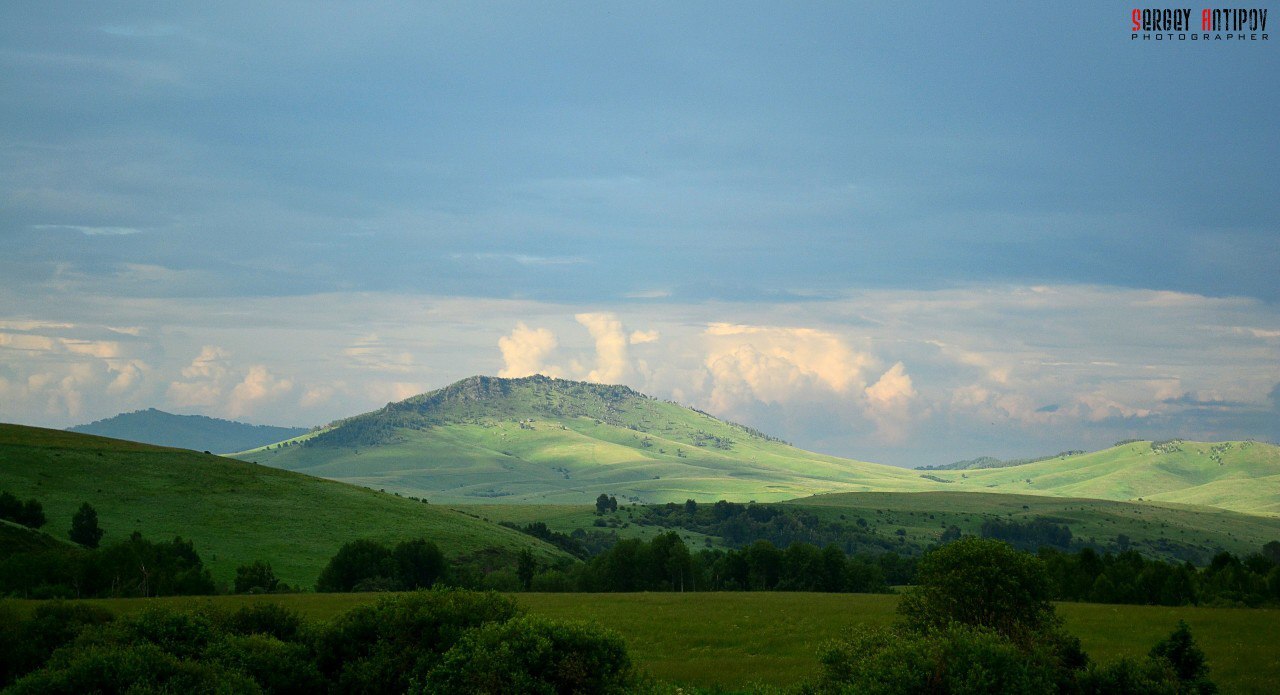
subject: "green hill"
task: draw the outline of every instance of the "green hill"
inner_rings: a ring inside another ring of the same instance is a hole
[[[235,454],[235,458],[453,504],[505,503],[582,504],[605,492],[623,501],[654,503],[685,500],[780,501],[819,493],[957,491],[1012,493],[1120,500],[1153,500],[1219,507],[1249,513],[1280,515],[1280,447],[1252,442],[1170,443],[1133,442],[1095,453],[1068,452],[1008,467],[918,471],[807,452],[759,432],[673,403],[653,399],[627,388],[533,376],[520,379],[473,377],[275,445]]]
[[[1020,493],[1118,500],[1144,500],[1210,506],[1257,514],[1280,515],[1280,447],[1265,443],[1246,441],[1212,443],[1173,440],[1161,442],[1130,442],[1097,452],[1064,456],[1013,467],[960,471],[934,471],[932,475],[948,482],[953,490]]]
[[[307,428],[280,427],[250,424],[195,415],[176,415],[152,408],[118,415],[88,424],[68,428],[69,431],[170,447],[217,453],[241,451],[305,434]]]
[[[686,498],[777,501],[818,492],[866,490],[928,490],[941,486],[910,470],[806,452],[756,431],[672,403],[655,400],[627,388],[533,376],[520,379],[476,377],[336,423],[323,430],[287,442],[233,455],[238,458],[309,474],[454,503],[498,502],[583,503],[606,491],[622,500],[650,502],[682,501]]]
[[[0,424],[0,488],[41,501],[48,521],[43,531],[64,538],[75,510],[86,500],[96,508],[106,544],[123,538],[136,529],[151,540],[166,540],[179,535],[191,539],[218,581],[231,581],[236,566],[260,559],[270,561],[280,579],[310,588],[321,570],[343,542],[363,537],[388,541],[424,537],[434,541],[450,556],[469,554],[493,547],[511,555],[528,546],[545,559],[560,555],[559,551],[528,536],[443,508],[363,488],[205,454],[41,428]]]

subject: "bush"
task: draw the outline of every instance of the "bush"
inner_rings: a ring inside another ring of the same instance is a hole
[[[432,590],[386,597],[374,605],[357,607],[334,621],[320,636],[317,646],[317,664],[321,672],[338,683],[340,693],[372,693],[405,692],[413,678],[424,679],[445,652],[458,642],[466,631],[493,622],[504,622],[515,617],[519,611],[513,600],[495,594],[450,590]]]
[[[238,594],[247,593],[273,593],[279,586],[279,580],[274,574],[273,569],[269,563],[261,561],[256,561],[251,564],[237,567],[234,583],[234,592]]]
[[[624,642],[616,633],[583,624],[558,623],[538,618],[522,617],[502,623],[491,623],[469,632],[450,650],[424,680],[414,684],[410,693],[435,693],[439,692],[472,694],[533,693],[628,693],[634,678]]]
[[[1055,655],[1044,647],[1027,651],[991,629],[954,624],[945,628],[918,632],[899,627],[856,631],[848,640],[827,645],[820,658],[823,670],[817,688],[819,692],[895,695],[901,693],[985,694],[990,693],[1037,695],[1059,691],[1071,679],[1071,674],[1062,670]]]

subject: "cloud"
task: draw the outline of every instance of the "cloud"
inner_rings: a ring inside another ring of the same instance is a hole
[[[520,321],[510,335],[500,338],[498,342],[504,364],[498,376],[511,378],[528,376],[541,373],[550,376],[558,376],[559,369],[545,364],[546,359],[554,352],[558,345],[556,337],[549,329],[543,328],[531,329]]]
[[[228,414],[233,417],[238,417],[252,411],[259,403],[279,398],[294,389],[291,380],[277,378],[263,365],[255,365],[250,367],[243,380],[232,389],[227,407]]]
[[[32,226],[36,229],[45,230],[63,229],[73,231],[77,231],[87,236],[124,236],[142,233],[142,230],[134,227],[112,226],[55,225],[43,224]]]
[[[838,336],[829,332],[808,328],[744,325],[713,323],[704,332],[708,350],[703,364],[713,374],[716,387],[711,400],[726,406],[746,394],[765,403],[782,403],[820,387],[838,393],[847,393],[853,386],[862,386],[862,371],[875,360],[871,355],[853,350]]]
[[[575,319],[588,330],[595,343],[595,367],[585,375],[586,380],[599,383],[614,384],[623,382],[632,370],[628,355],[628,340],[620,320],[613,313],[580,313],[575,315]]]
[[[901,441],[907,434],[910,418],[910,408],[917,395],[910,376],[906,372],[902,362],[897,362],[873,384],[864,389],[869,417],[876,423],[878,432],[885,440],[893,442]]]
[[[350,358],[353,365],[359,368],[383,372],[408,372],[414,369],[414,362],[413,355],[407,351],[398,350],[388,347],[376,333],[371,333],[360,338],[342,351],[342,354]]]
[[[632,332],[629,338],[629,342],[633,345],[645,344],[658,341],[660,338],[660,334],[657,330],[643,331],[637,330]]]

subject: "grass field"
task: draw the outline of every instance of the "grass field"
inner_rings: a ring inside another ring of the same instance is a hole
[[[545,560],[563,556],[559,550],[525,535],[450,510],[354,486],[209,455],[78,434],[12,425],[0,425],[0,490],[10,490],[21,499],[35,498],[42,503],[48,522],[43,530],[65,539],[75,509],[86,500],[96,508],[106,543],[125,538],[136,529],[152,540],[168,540],[175,536],[191,539],[218,582],[230,582],[237,566],[261,559],[269,561],[282,581],[310,588],[323,567],[344,542],[364,537],[388,541],[425,537],[436,542],[450,557],[494,547],[513,554],[528,546]]]
[[[675,683],[742,690],[753,684],[791,685],[816,674],[816,652],[820,645],[856,625],[886,625],[894,619],[895,596],[787,593],[515,594],[515,598],[533,613],[553,618],[584,620],[607,626],[624,635],[634,659],[655,677]],[[1125,606],[1067,603],[1058,605],[1070,632],[1080,637],[1087,652],[1096,660],[1107,661],[1123,656],[1143,657],[1152,646],[1171,632],[1179,619],[1186,620],[1209,659],[1213,677],[1225,693],[1274,693],[1280,680],[1280,610]],[[230,608],[258,601],[277,601],[315,619],[328,620],[359,604],[377,600],[374,594],[299,595],[103,600],[91,602],[118,612],[133,612],[150,605],[213,605]]]

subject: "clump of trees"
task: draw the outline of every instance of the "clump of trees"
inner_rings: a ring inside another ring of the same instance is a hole
[[[1054,586],[1054,598],[1059,600],[1176,606],[1189,605],[1255,606],[1280,603],[1280,542],[1271,541],[1260,552],[1241,558],[1226,552],[1218,553],[1205,568],[1197,568],[1189,563],[1175,564],[1147,558],[1132,550],[1116,554],[1106,553],[1100,554],[1087,547],[1074,555],[1043,548],[1039,554],[1046,564]]]
[[[845,639],[828,644],[821,653],[822,676],[806,689],[815,693],[1038,693],[1057,692],[1106,693],[1216,693],[1204,658],[1183,622],[1168,638],[1155,646],[1144,661],[1125,659],[1106,665],[1091,663],[1075,638],[1066,632],[1050,601],[1051,581],[1043,561],[994,540],[969,537],[926,553],[918,567],[918,585],[907,591],[898,606],[899,622],[888,628],[856,630]]]
[[[146,597],[174,595],[215,594],[215,585],[192,542],[178,537],[170,541],[154,542],[135,532],[128,539],[96,549],[56,548],[14,554],[0,561],[0,594],[28,598]]]
[[[99,609],[53,604],[38,607],[30,619],[5,614],[0,622],[0,651],[5,654],[0,686],[15,694],[60,692],[130,692],[405,693],[466,692],[631,693],[639,683],[621,637],[595,626],[526,617],[513,601],[498,595],[451,590],[434,590],[389,596],[372,605],[356,608],[328,624],[309,623],[291,611],[274,604],[255,604],[231,613],[210,608],[181,611],[154,607],[134,616],[116,617]]]
[[[32,529],[38,529],[46,523],[46,518],[41,503],[34,498],[24,501],[19,500],[14,494],[7,490],[0,493],[0,519],[7,520]]]
[[[343,545],[322,571],[316,585],[316,590],[322,592],[378,591],[401,591],[432,587],[439,582],[446,581],[449,567],[443,554],[435,544],[424,539],[401,541],[392,548],[373,540],[355,540]]]

